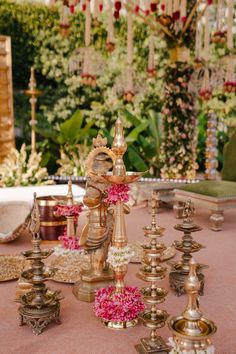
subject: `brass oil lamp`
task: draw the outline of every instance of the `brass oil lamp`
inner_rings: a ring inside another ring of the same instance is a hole
[[[40,218],[38,206],[36,199],[36,194],[34,194],[34,203],[29,228],[31,232],[33,248],[32,250],[23,252],[24,257],[32,262],[32,268],[24,271],[20,276],[32,285],[31,291],[27,292],[21,296],[19,300],[16,300],[22,305],[19,307],[20,321],[20,325],[27,324],[32,330],[35,335],[40,335],[46,326],[53,321],[60,323],[59,314],[60,316],[60,301],[62,298],[59,291],[53,291],[46,287],[45,282],[55,274],[56,269],[45,266],[42,260],[50,256],[54,252],[51,250],[42,251],[40,247],[41,240],[39,236],[40,222]]]
[[[186,309],[183,312],[181,316],[171,318],[168,325],[173,335],[174,341],[179,351],[180,352],[184,351],[194,353],[200,350],[204,351],[208,349],[212,345],[211,338],[215,333],[217,329],[214,323],[203,316],[202,312],[199,308],[198,295],[199,290],[201,286],[197,273],[197,268],[198,264],[192,258],[189,263],[189,274],[185,282],[185,291],[187,294],[188,300]]]
[[[190,268],[189,263],[192,257],[192,253],[200,251],[204,246],[197,242],[193,240],[191,233],[194,232],[200,231],[203,229],[201,227],[193,223],[192,216],[194,212],[194,207],[190,199],[184,204],[183,219],[184,217],[182,224],[178,224],[173,228],[184,233],[182,241],[175,241],[173,245],[174,245],[175,249],[183,253],[181,260],[176,262],[169,262],[172,268],[169,277],[170,286],[177,296],[179,296],[185,293],[185,280],[189,273]],[[204,288],[204,276],[201,270],[208,266],[201,264],[197,264],[197,274],[201,285],[199,290],[199,294],[203,296]]]
[[[164,244],[159,242],[158,238],[162,237],[165,229],[157,225],[156,221],[157,199],[153,197],[151,202],[152,208],[152,221],[151,226],[144,227],[144,231],[145,237],[149,238],[151,242],[147,245],[144,243],[143,248],[144,255],[141,267],[137,275],[141,279],[147,282],[150,282],[150,286],[142,288],[141,291],[145,302],[151,306],[139,316],[144,326],[151,329],[150,337],[140,339],[141,344],[137,344],[135,347],[138,353],[142,354],[161,353],[169,353],[170,348],[161,337],[157,335],[157,330],[163,327],[169,315],[166,311],[158,308],[158,304],[164,302],[167,294],[167,290],[157,286],[156,282],[165,278],[167,268],[160,265],[160,260],[163,252],[166,248]]]
[[[106,174],[100,176],[101,181],[107,182],[110,184],[129,184],[138,181],[145,172],[127,172],[123,159],[123,156],[126,151],[127,147],[124,136],[122,122],[120,118],[118,118],[115,124],[115,133],[113,142],[112,147],[112,151],[115,156],[115,160],[113,169],[112,173]],[[121,249],[127,246],[128,241],[125,223],[124,210],[125,209],[124,202],[120,200],[118,200],[115,206],[114,221],[114,225],[111,245]],[[127,272],[127,265],[122,265],[113,267],[115,280],[115,293],[122,293],[125,287],[124,279]],[[106,326],[110,328],[114,328],[118,329],[130,327],[134,326],[138,323],[138,318],[131,321],[116,322],[110,321],[103,321]]]

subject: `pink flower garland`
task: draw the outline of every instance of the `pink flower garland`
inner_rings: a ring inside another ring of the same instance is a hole
[[[135,287],[125,287],[123,293],[114,293],[115,287],[113,286],[108,287],[99,289],[96,293],[95,300],[94,309],[96,316],[101,318],[106,321],[112,320],[118,322],[125,321],[129,321],[134,319],[138,317],[139,313],[144,310],[145,306],[141,298],[141,294],[139,290]]]
[[[58,237],[58,240],[63,241],[63,248],[71,250],[78,250],[82,247],[79,244],[79,237],[78,237],[63,235]]]
[[[63,216],[73,216],[78,217],[82,211],[82,204],[76,205],[64,205],[60,204],[55,207],[54,215],[58,217]]]
[[[108,204],[115,204],[118,202],[116,201],[128,202],[129,198],[128,193],[130,191],[130,187],[128,185],[124,184],[114,184],[107,190],[108,196],[107,194],[107,198],[104,199],[104,202]]]

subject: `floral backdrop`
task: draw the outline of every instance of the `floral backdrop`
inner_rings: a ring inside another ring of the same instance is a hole
[[[134,22],[134,69],[136,94],[134,102],[125,102],[121,93],[125,79],[123,73],[126,66],[126,21],[121,17],[115,24],[116,49],[112,54],[105,51],[106,31],[104,23],[92,23],[92,34],[93,53],[97,62],[97,88],[81,85],[80,70],[84,44],[84,14],[78,11],[71,17],[70,36],[64,39],[59,32],[59,15],[57,9],[38,4],[0,0],[0,33],[12,36],[14,95],[17,141],[19,147],[23,142],[30,143],[30,127],[28,123],[30,115],[30,108],[28,100],[21,92],[27,88],[31,64],[35,64],[38,87],[43,91],[43,95],[38,99],[37,112],[38,125],[37,130],[38,148],[42,153],[42,166],[46,166],[50,173],[55,173],[59,168],[59,173],[84,174],[83,162],[93,138],[100,128],[110,141],[114,122],[118,114],[123,116],[128,145],[128,151],[126,155],[126,162],[128,169],[145,170],[150,167],[150,174],[159,175],[161,168],[163,176],[171,178],[170,167],[174,168],[173,175],[191,177],[191,167],[195,163],[194,146],[197,136],[191,113],[188,123],[184,122],[183,111],[186,117],[192,109],[189,93],[184,89],[180,95],[176,94],[178,104],[174,115],[169,113],[172,98],[164,84],[171,81],[171,75],[180,75],[178,83],[182,85],[189,75],[182,66],[176,70],[168,63],[168,50],[165,39],[155,35],[155,57],[157,77],[147,79],[146,71],[148,56],[148,27],[137,19]],[[203,169],[204,155],[204,133],[206,104],[214,108],[221,118],[219,124],[221,148],[227,139],[226,124],[234,125],[235,111],[235,94],[224,95],[215,93],[207,103],[200,102],[198,153],[198,163]],[[213,61],[226,54],[225,49],[216,47],[213,56]],[[83,133],[74,134],[73,124],[79,125]],[[69,119],[70,129],[63,125]],[[63,165],[67,165],[67,170],[63,169]],[[167,101],[163,100],[166,93]],[[191,37],[186,36],[186,42]]]

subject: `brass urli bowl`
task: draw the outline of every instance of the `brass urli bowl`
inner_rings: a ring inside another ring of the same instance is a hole
[[[23,271],[21,276],[30,283],[37,284],[35,283],[40,283],[48,280],[54,276],[57,270],[56,268],[53,268],[45,266],[43,269],[43,274],[39,275],[37,281],[37,276],[38,275],[34,274],[34,269],[31,268],[27,270]]]
[[[168,291],[165,289],[160,287],[156,288],[155,289],[155,295],[153,295],[154,292],[152,288],[150,287],[143,287],[142,289],[141,287],[141,292],[145,301],[151,304],[156,304],[164,302],[165,298],[167,295]]]
[[[186,325],[189,321],[180,315],[179,317],[175,317],[171,319],[169,323],[169,327],[173,333],[174,334],[178,337],[185,339],[187,337],[186,336],[196,341],[200,340],[207,339],[215,333],[217,328],[213,322],[202,317],[201,319],[197,321],[197,327],[199,331],[199,333],[191,334],[191,336],[187,333],[186,329]]]
[[[35,252],[32,250],[28,251],[22,252],[23,256],[28,259],[31,260],[41,259],[45,259],[51,255],[54,251],[53,250],[49,250],[41,251],[40,253],[36,252]]]
[[[62,297],[60,293],[60,291],[52,291],[49,289],[47,289],[47,290],[43,295],[41,299],[43,301],[37,301],[37,294],[33,291],[28,292],[22,296],[20,301],[23,306],[28,306],[38,308],[44,307],[51,306],[55,305],[58,301],[62,299]]]

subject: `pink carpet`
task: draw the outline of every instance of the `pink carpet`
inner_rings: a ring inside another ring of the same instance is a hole
[[[72,286],[53,282],[47,282],[50,287],[56,289],[61,289],[65,298],[61,303],[61,325],[52,325],[46,329],[44,333],[36,337],[27,326],[19,327],[18,306],[14,301],[16,281],[0,283],[0,354],[7,354],[132,354],[136,353],[134,345],[139,342],[139,338],[148,335],[149,330],[141,325],[131,329],[119,331],[106,329],[94,315],[91,304],[77,301],[72,294]],[[235,333],[236,323],[236,272],[236,210],[226,211],[223,232],[212,232],[209,227],[209,220],[207,210],[197,210],[195,221],[203,227],[203,231],[194,234],[195,239],[207,247],[195,255],[196,261],[210,265],[204,272],[205,276],[205,295],[200,298],[200,305],[205,317],[214,321],[219,329],[213,339],[217,354],[236,354],[236,337]],[[150,216],[145,208],[137,207],[132,210],[132,214],[127,217],[127,224],[128,236],[130,240],[144,240],[143,236],[142,227],[150,223]],[[164,241],[168,246],[176,239],[180,239],[182,234],[172,228],[177,222],[171,210],[162,209],[158,215],[158,224],[166,228]],[[186,302],[186,296],[177,297],[170,291],[165,302],[160,306],[167,310],[171,316],[180,314],[184,309]],[[10,244],[0,245],[0,254],[16,253],[31,248],[30,239],[22,236]],[[146,284],[135,277],[138,269],[138,265],[131,264],[126,279],[126,284],[141,286]],[[164,339],[168,338],[171,334],[167,326],[159,331]],[[161,283],[169,290],[168,277]],[[177,252],[175,259],[179,259],[181,255]],[[85,220],[84,214],[81,219],[82,224]]]

